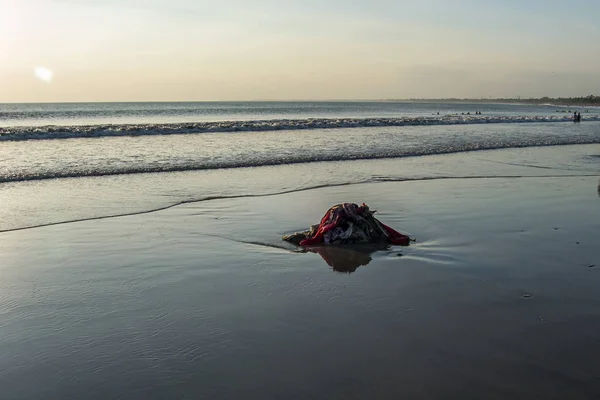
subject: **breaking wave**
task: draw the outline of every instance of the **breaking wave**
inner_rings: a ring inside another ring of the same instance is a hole
[[[451,147],[431,147],[419,149],[392,149],[384,153],[376,151],[353,154],[325,154],[321,153],[292,156],[275,156],[267,157],[260,155],[241,159],[192,161],[159,165],[143,163],[129,165],[120,167],[108,165],[80,168],[52,169],[40,171],[33,170],[10,173],[0,173],[0,183],[45,180],[49,179],[91,177],[148,173],[173,172],[244,168],[297,164],[306,163],[385,159],[459,153],[477,151],[514,148],[543,147],[562,145],[569,145],[592,144],[600,143],[600,137],[592,139],[568,138],[563,137],[552,140],[539,140],[521,141],[513,140],[483,143],[479,142],[465,143]]]
[[[472,115],[446,115],[430,117],[372,118],[320,118],[296,119],[206,122],[153,124],[113,124],[64,126],[54,125],[30,127],[0,127],[0,141],[44,140],[55,139],[88,138],[104,137],[158,135],[263,131],[349,128],[372,127],[419,126],[476,124],[564,122],[572,121],[569,116],[494,116]],[[600,121],[600,116],[589,116],[584,121]]]

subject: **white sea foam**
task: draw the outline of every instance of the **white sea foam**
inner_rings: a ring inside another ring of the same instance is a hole
[[[313,129],[296,121],[294,126],[303,126],[304,131],[281,131],[274,128],[270,130],[198,135],[194,134],[167,136],[142,132],[136,137],[122,137],[131,131],[111,131],[116,136],[99,140],[57,140],[5,141],[1,146],[8,157],[0,158],[0,182],[7,182],[72,177],[133,174],[140,173],[223,169],[337,161],[397,158],[497,149],[599,143],[598,123],[580,124],[520,124],[458,125],[416,126],[397,127],[386,125],[354,130],[349,120],[317,120],[309,122],[321,127],[327,122],[330,126],[351,126],[347,129]],[[211,124],[222,130],[224,126],[251,129],[258,127],[254,123]],[[270,125],[278,128],[291,125],[291,121]],[[365,121],[351,120],[365,125]]]

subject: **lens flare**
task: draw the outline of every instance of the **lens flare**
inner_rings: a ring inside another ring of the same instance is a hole
[[[39,79],[46,82],[50,82],[51,81],[53,76],[53,72],[50,70],[44,67],[36,67],[34,71],[34,75]]]

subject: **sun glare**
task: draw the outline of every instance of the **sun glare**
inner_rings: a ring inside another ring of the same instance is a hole
[[[36,67],[34,71],[35,76],[39,79],[46,82],[50,82],[51,81],[53,76],[53,72],[50,70],[44,67]]]

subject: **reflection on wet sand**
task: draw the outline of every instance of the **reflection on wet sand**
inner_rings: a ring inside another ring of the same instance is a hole
[[[355,272],[358,267],[365,266],[371,262],[371,254],[377,251],[389,249],[389,245],[384,244],[378,245],[355,245],[351,246],[333,245],[311,246],[304,249],[305,251],[319,254],[328,265],[335,271],[345,273],[350,273]]]

